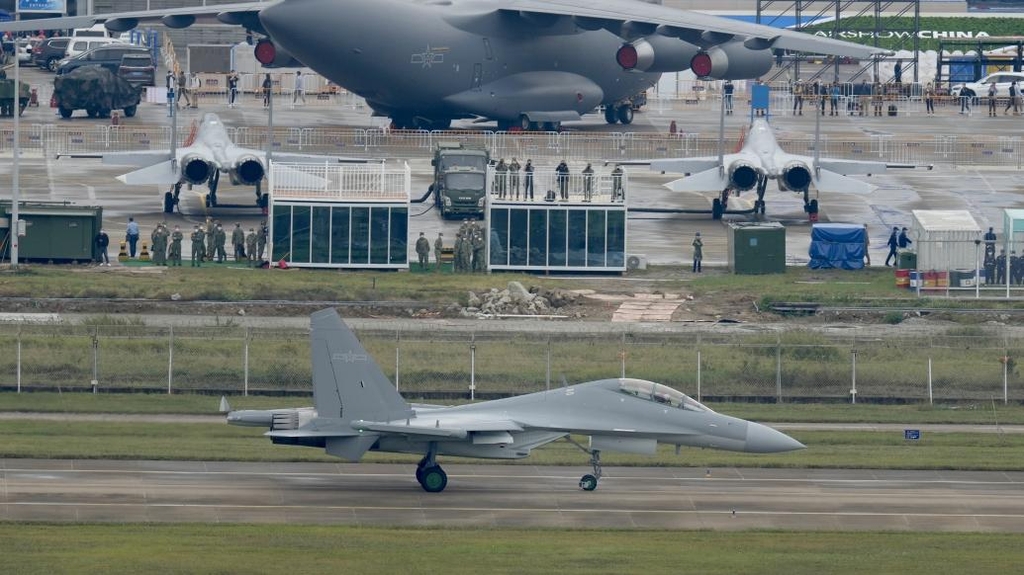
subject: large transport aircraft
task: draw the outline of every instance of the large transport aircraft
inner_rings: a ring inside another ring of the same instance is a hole
[[[751,79],[767,73],[780,53],[789,51],[862,58],[888,53],[872,47],[632,0],[282,0],[275,2],[233,4],[0,23],[0,31],[87,27],[101,21],[111,31],[124,32],[146,22],[160,22],[171,28],[183,28],[202,20],[242,26],[255,40],[255,58],[267,67],[307,66],[333,82],[364,98],[377,115],[390,116],[396,128],[446,129],[454,118],[496,119],[499,128],[553,129],[603,105],[607,122],[630,124],[634,117],[629,98],[655,85],[661,73],[691,69],[701,79]]]
[[[134,151],[61,154],[57,157],[100,158],[104,164],[144,166],[137,170],[121,175],[117,179],[126,184],[170,186],[164,197],[164,211],[170,214],[178,203],[182,185],[194,186],[206,184],[209,190],[205,202],[207,207],[217,206],[217,191],[221,173],[226,173],[233,185],[255,186],[257,204],[264,206],[267,200],[262,191],[262,182],[267,172],[265,152],[236,145],[231,139],[219,117],[213,113],[206,113],[195,129],[193,136],[186,145],[175,149]],[[366,163],[367,159],[274,151],[273,159],[285,162],[322,164],[336,162]]]
[[[315,408],[231,411],[227,416],[228,424],[269,427],[267,435],[276,444],[324,448],[328,454],[357,462],[368,450],[423,454],[414,474],[425,492],[441,492],[449,482],[437,459],[439,455],[500,459],[526,458],[533,449],[565,438],[590,455],[593,470],[578,481],[581,490],[594,490],[602,474],[600,454],[603,450],[653,455],[659,443],[681,446],[703,447],[751,453],[779,453],[805,448],[800,442],[767,426],[717,413],[682,393],[662,384],[631,378],[604,379],[515,397],[451,407],[406,403],[335,310],[325,309],[311,315],[312,372]],[[590,436],[587,447],[573,440],[571,436]]]
[[[804,212],[817,215],[819,209],[818,200],[809,198],[812,185],[819,192],[868,193],[874,188],[871,184],[846,176],[879,174],[895,168],[911,169],[921,167],[932,169],[929,165],[823,158],[817,155],[807,156],[788,153],[781,148],[776,139],[771,126],[765,118],[755,118],[750,126],[741,149],[735,153],[701,157],[618,162],[624,164],[649,164],[651,171],[683,173],[687,176],[669,183],[665,186],[677,192],[715,192],[720,194],[712,202],[712,217],[719,220],[727,210],[730,195],[756,188],[757,197],[753,210],[754,214],[765,214],[765,194],[769,180],[774,180],[781,191],[791,191],[804,194]],[[820,149],[816,142],[815,150]]]

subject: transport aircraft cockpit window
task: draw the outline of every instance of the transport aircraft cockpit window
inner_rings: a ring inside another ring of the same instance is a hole
[[[710,409],[683,393],[665,385],[649,381],[629,378],[620,379],[620,391],[629,395],[659,403],[667,404],[677,408],[700,412],[713,412]]]

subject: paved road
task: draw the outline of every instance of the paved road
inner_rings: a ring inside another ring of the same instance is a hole
[[[714,469],[707,475],[705,469],[608,468],[597,492],[578,491],[576,483],[584,468],[495,465],[449,465],[449,488],[442,494],[424,494],[414,480],[411,465],[24,460],[0,460],[0,519],[66,522],[101,521],[311,523],[410,526],[616,528],[759,529],[1024,531],[1024,473],[980,472]]]

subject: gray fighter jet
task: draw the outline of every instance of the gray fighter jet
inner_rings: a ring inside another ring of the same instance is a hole
[[[823,158],[817,154],[818,144],[814,157],[788,153],[781,148],[776,139],[771,126],[765,118],[755,118],[749,128],[741,149],[735,153],[715,156],[620,162],[624,164],[649,164],[652,171],[685,173],[686,177],[670,182],[665,186],[674,191],[703,192],[719,192],[720,196],[713,200],[712,217],[717,220],[727,211],[729,195],[756,188],[757,197],[753,210],[754,214],[766,212],[764,197],[769,180],[774,180],[781,191],[791,191],[804,194],[804,210],[811,215],[819,212],[818,199],[809,199],[812,185],[818,191],[856,193],[868,193],[874,188],[871,184],[846,176],[879,174],[895,168],[911,169],[921,167],[932,169],[929,165]]]
[[[659,442],[679,446],[704,447],[754,453],[778,453],[804,448],[800,442],[769,427],[715,412],[675,389],[653,382],[628,378],[604,379],[521,396],[452,407],[406,403],[334,309],[326,309],[311,315],[312,368],[315,408],[232,411],[226,416],[230,424],[270,427],[268,435],[274,443],[324,448],[329,454],[357,462],[368,450],[424,454],[416,469],[416,478],[426,492],[441,492],[447,485],[447,476],[436,460],[439,455],[503,459],[527,458],[533,449],[572,435],[589,436],[589,446],[574,443],[590,456],[593,471],[579,479],[580,489],[594,490],[601,476],[600,454],[603,450],[653,455]]]
[[[265,152],[236,145],[231,139],[219,117],[212,113],[206,113],[197,127],[193,138],[182,147],[176,148],[173,155],[170,149],[117,152],[60,154],[59,157],[86,157],[101,158],[104,164],[144,166],[137,170],[118,176],[117,180],[130,185],[150,185],[171,186],[164,199],[164,211],[170,213],[178,202],[182,185],[192,186],[206,184],[210,190],[205,202],[209,208],[217,205],[217,191],[221,172],[226,173],[233,185],[255,186],[257,203],[264,202],[261,184],[266,173]],[[364,163],[366,159],[295,153],[273,152],[274,160],[297,163],[357,162]]]
[[[454,118],[485,118],[497,120],[499,128],[554,129],[604,104],[607,122],[631,123],[633,115],[628,99],[654,85],[662,72],[692,69],[698,77],[716,79],[752,79],[771,70],[776,52],[789,51],[867,58],[885,52],[877,48],[665,7],[656,2],[618,0],[282,0],[274,3],[248,3],[1,23],[0,31],[84,27],[102,21],[109,30],[124,32],[151,20],[179,29],[204,19],[242,26],[256,39],[255,57],[267,67],[306,65],[337,84],[365,98],[376,114],[392,117],[395,128],[445,129]]]

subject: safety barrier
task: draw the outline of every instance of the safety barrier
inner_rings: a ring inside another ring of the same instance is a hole
[[[456,141],[489,148],[493,158],[520,159],[548,158],[594,162],[716,155],[719,147],[718,136],[689,133],[670,135],[643,133],[563,133],[445,132],[336,128],[299,128],[279,127],[274,130],[273,149],[279,151],[317,153],[369,158],[429,158],[437,142]],[[822,156],[850,159],[957,166],[984,166],[1015,169],[1024,167],[1021,138],[1017,136],[994,136],[938,135],[923,138],[883,135],[837,140],[824,135],[819,143]],[[28,124],[21,127],[21,146],[25,153],[46,155],[169,148],[170,128],[158,125],[78,126],[59,124]],[[228,128],[228,134],[240,145],[262,150],[267,148],[267,129],[254,127]],[[779,145],[789,152],[814,155],[813,137],[779,137]],[[10,152],[14,132],[8,127],[0,130],[0,153]],[[179,125],[178,142],[184,142],[191,126]],[[726,138],[726,151],[731,152],[736,146],[735,138]]]

